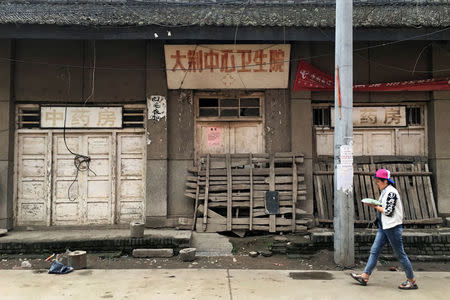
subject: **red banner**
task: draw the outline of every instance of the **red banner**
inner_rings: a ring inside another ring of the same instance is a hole
[[[353,91],[379,92],[394,91],[427,91],[450,90],[450,78],[444,78],[440,79],[431,79],[396,82],[371,84],[353,85]],[[313,91],[330,91],[334,90],[334,77],[323,72],[304,61],[300,61],[293,90],[296,91],[306,90]]]

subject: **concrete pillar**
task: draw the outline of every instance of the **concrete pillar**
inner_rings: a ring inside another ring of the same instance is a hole
[[[291,107],[290,115],[291,131],[291,151],[294,153],[303,153],[305,158],[304,165],[305,182],[307,190],[306,201],[298,201],[298,208],[305,210],[309,214],[313,215],[313,209],[314,205],[313,198],[313,143],[312,112],[311,91],[301,91],[295,92],[292,90],[296,75],[298,66],[298,60],[293,60],[290,65],[291,71],[290,89]],[[309,57],[311,52],[309,43],[298,43],[293,45],[291,53],[293,58],[304,57]]]
[[[429,136],[430,146],[429,144],[430,165],[433,172],[435,199],[437,199],[437,203],[438,213],[443,216],[450,216],[450,149],[450,122],[448,118],[450,114],[450,92],[434,92],[434,99],[429,106],[429,122],[430,132]]]
[[[13,225],[13,164],[14,158],[13,154],[14,148],[14,119],[13,90],[12,82],[13,78],[13,62],[4,61],[0,66],[0,228],[12,229]],[[13,41],[9,40],[0,40],[0,57],[13,58]]]
[[[163,226],[167,217],[167,203],[168,155],[168,150],[167,117],[158,121],[154,120],[148,120],[147,127],[147,187],[146,185],[147,192],[146,213],[147,225],[156,226]],[[164,55],[164,46],[162,42],[156,41],[148,41],[147,47],[146,95],[148,99],[152,95],[161,95],[167,98],[167,86]]]
[[[444,216],[450,216],[450,182],[448,178],[450,178],[450,122],[448,117],[450,114],[450,91],[435,91],[431,101],[428,106],[428,124],[429,156],[431,169],[433,172],[433,187],[439,215]],[[438,41],[433,43],[432,48],[432,62],[433,78],[439,78],[450,77],[450,62],[448,58],[448,54],[450,50],[450,41]]]

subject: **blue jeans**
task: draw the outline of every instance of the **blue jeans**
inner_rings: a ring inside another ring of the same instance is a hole
[[[371,274],[377,263],[379,255],[381,252],[385,244],[389,241],[390,244],[395,254],[402,265],[406,275],[407,279],[413,279],[414,277],[412,266],[409,259],[404,250],[402,238],[402,233],[403,229],[402,225],[398,225],[394,227],[389,229],[385,229],[379,228],[377,233],[373,244],[370,251],[370,256],[365,268],[364,272],[369,275]]]

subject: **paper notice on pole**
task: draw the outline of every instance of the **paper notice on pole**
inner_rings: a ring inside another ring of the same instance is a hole
[[[340,148],[340,161],[341,165],[350,166],[354,165],[353,164],[353,152],[352,145],[341,145]]]
[[[346,193],[348,193],[352,191],[353,187],[353,167],[352,165],[348,165],[338,164],[336,169],[337,183],[337,190],[340,190]]]
[[[222,145],[221,127],[207,127],[207,143],[208,147],[221,147]]]

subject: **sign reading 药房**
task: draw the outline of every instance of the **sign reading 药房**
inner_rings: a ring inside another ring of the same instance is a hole
[[[122,107],[63,107],[41,106],[41,128],[117,128],[122,128]]]
[[[402,127],[406,126],[406,106],[387,106],[381,107],[353,107],[353,125],[356,127]],[[334,108],[331,108],[331,126],[334,127]]]
[[[290,45],[282,44],[252,44],[245,45],[226,44],[222,45],[165,45],[165,55],[168,89],[225,89],[288,88],[290,50]]]

